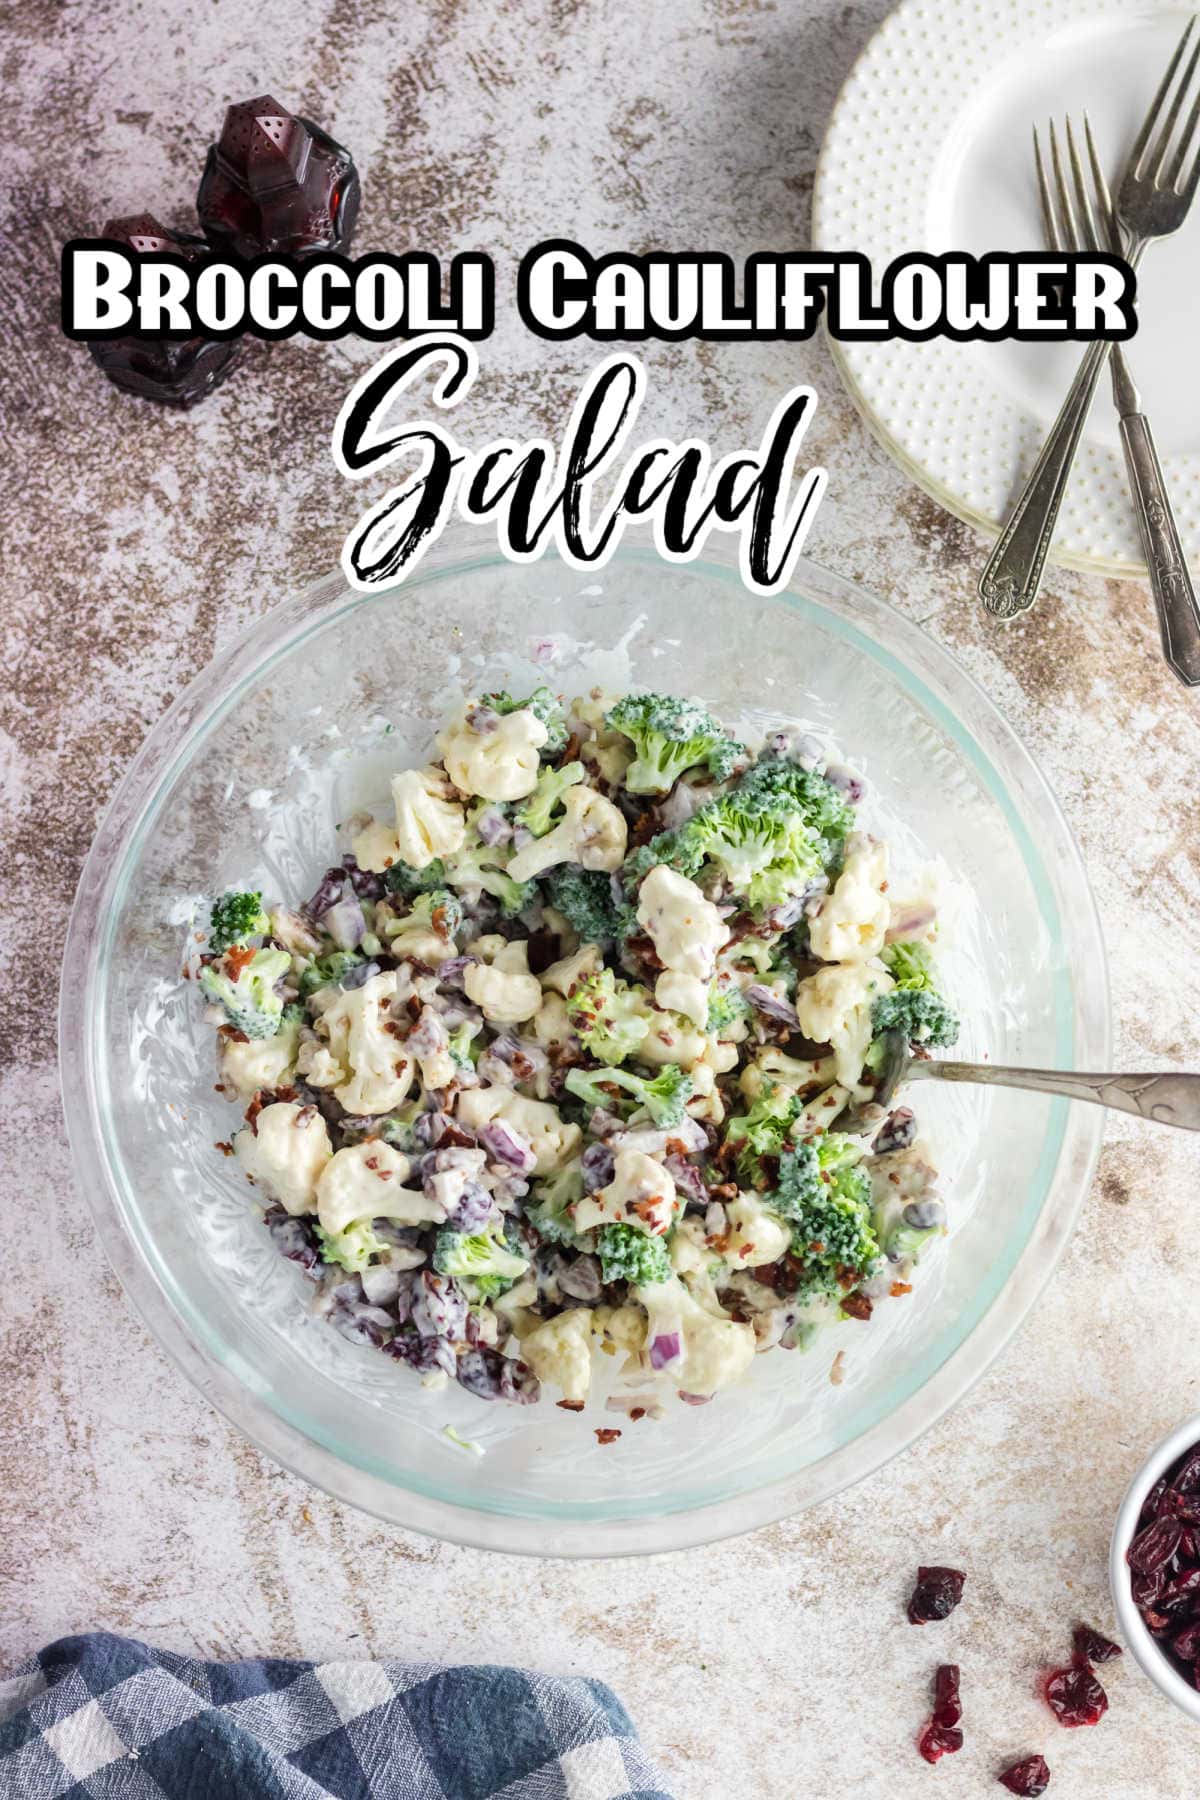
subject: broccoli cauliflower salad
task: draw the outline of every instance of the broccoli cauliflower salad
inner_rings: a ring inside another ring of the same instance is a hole
[[[348,821],[349,850],[297,909],[239,889],[217,898],[194,971],[218,1038],[221,1092],[244,1107],[245,1124],[224,1145],[253,1184],[275,1246],[314,1282],[314,1308],[350,1340],[375,1346],[435,1387],[454,1380],[479,1397],[527,1405],[546,1387],[566,1410],[583,1410],[598,1351],[616,1359],[608,1374],[641,1391],[608,1397],[609,1408],[657,1415],[665,1391],[693,1404],[740,1380],[758,1352],[804,1347],[831,1320],[867,1320],[882,1299],[907,1295],[921,1250],[946,1229],[933,1166],[910,1109],[875,1099],[897,1035],[921,1055],[955,1040],[958,1027],[934,974],[935,906],[892,897],[888,847],[857,824],[863,782],[804,735],[778,730],[756,751],[737,741],[698,703],[652,692],[561,700],[542,687],[523,701],[498,692],[463,701],[436,737],[436,760],[393,774],[390,816]]]

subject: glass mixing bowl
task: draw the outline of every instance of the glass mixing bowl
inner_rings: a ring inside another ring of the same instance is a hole
[[[997,1354],[1044,1286],[1066,1242],[1095,1165],[1103,1115],[1027,1093],[922,1086],[918,1112],[937,1149],[952,1232],[922,1264],[913,1294],[832,1329],[809,1350],[759,1356],[744,1385],[698,1408],[670,1401],[662,1420],[621,1421],[620,1442],[600,1446],[593,1428],[617,1422],[611,1412],[492,1406],[456,1387],[430,1393],[407,1371],[311,1317],[304,1277],[272,1249],[239,1172],[214,1150],[238,1121],[214,1089],[213,1034],[179,969],[206,897],[239,880],[294,899],[311,890],[351,809],[385,799],[389,771],[420,754],[451,693],[469,686],[658,686],[699,695],[734,728],[799,723],[833,741],[868,781],[865,821],[883,828],[897,849],[897,882],[928,857],[941,862],[946,896],[943,964],[965,1022],[962,1054],[1036,1066],[1103,1067],[1108,1049],[1105,961],[1099,925],[1078,850],[1035,764],[983,694],[942,650],[888,606],[808,563],[783,596],[752,597],[719,551],[680,567],[633,548],[586,575],[552,559],[517,567],[462,535],[440,541],[403,587],[364,597],[333,576],[281,606],[198,676],[152,732],[118,789],[87,860],[71,919],[62,988],[61,1049],[66,1112],[78,1170],[106,1249],[151,1330],[203,1393],[267,1453],[340,1498],[405,1527],[484,1547],[549,1555],[601,1555],[674,1549],[751,1528],[813,1503],[870,1472],[945,1413]],[[485,1449],[481,1458],[451,1441],[447,1425]]]

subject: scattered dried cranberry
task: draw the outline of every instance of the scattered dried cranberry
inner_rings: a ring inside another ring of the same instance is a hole
[[[918,1567],[917,1583],[908,1605],[907,1615],[911,1623],[922,1624],[947,1618],[961,1600],[965,1581],[965,1573],[950,1567]]]
[[[116,385],[139,396],[186,409],[208,394],[229,374],[243,348],[238,340],[221,342],[199,335],[178,342],[130,335],[88,342],[89,353],[106,376]],[[101,234],[140,252],[171,253],[195,262],[209,253],[203,240],[168,230],[148,213],[106,221]]]
[[[1092,1726],[1099,1722],[1108,1706],[1107,1694],[1088,1666],[1078,1663],[1053,1671],[1045,1678],[1043,1690],[1046,1701],[1062,1726],[1069,1727]]]
[[[1128,1565],[1138,1573],[1151,1574],[1165,1566],[1174,1554],[1179,1543],[1183,1527],[1177,1519],[1163,1516],[1158,1518],[1134,1538],[1126,1553]]]
[[[302,257],[323,250],[348,251],[360,203],[359,180],[351,154],[312,121],[293,114],[268,94],[229,107],[219,141],[210,147],[196,201],[202,227],[214,245],[247,259],[263,252],[286,253]]]
[[[1081,1623],[1076,1625],[1073,1634],[1073,1641],[1076,1652],[1090,1664],[1104,1663],[1122,1655],[1121,1647],[1086,1624]]]
[[[963,1734],[960,1729],[940,1727],[935,1720],[931,1718],[918,1737],[917,1746],[922,1757],[931,1764],[936,1764],[944,1754],[955,1754],[962,1748]]]
[[[935,1677],[935,1699],[933,1723],[941,1729],[948,1731],[961,1723],[960,1670],[957,1665],[942,1665],[937,1669]]]
[[[1033,1755],[1014,1764],[998,1777],[998,1781],[1012,1793],[1033,1800],[1045,1793],[1050,1780],[1050,1770],[1042,1755]]]

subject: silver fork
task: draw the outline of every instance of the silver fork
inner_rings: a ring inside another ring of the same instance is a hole
[[[1148,418],[1144,413],[1121,344],[1112,345],[1110,371],[1132,494],[1159,622],[1165,659],[1186,686],[1200,685],[1200,614]],[[1053,251],[1106,251],[1122,256],[1123,240],[1089,122],[1084,115],[1084,133],[1092,181],[1090,190],[1070,120],[1066,119],[1065,134],[1071,181],[1067,181],[1054,122],[1049,123],[1049,139],[1053,186],[1047,175],[1037,129],[1033,133],[1036,173],[1048,247]]]
[[[986,608],[998,617],[1012,618],[1030,607],[1036,598],[1059,509],[1098,380],[1111,348],[1105,341],[1090,346],[1030,476],[986,564],[978,590]],[[1193,159],[1185,175],[1184,170],[1200,114],[1200,95],[1193,104],[1173,154],[1171,141],[1200,59],[1200,40],[1188,58],[1180,81],[1176,80],[1196,24],[1193,16],[1181,37],[1133,147],[1117,197],[1116,215],[1127,236],[1126,259],[1135,270],[1147,244],[1178,229],[1186,218],[1200,175],[1200,156]]]

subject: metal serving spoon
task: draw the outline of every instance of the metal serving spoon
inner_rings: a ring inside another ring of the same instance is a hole
[[[889,1031],[885,1038],[885,1054],[874,1102],[887,1106],[903,1081],[930,1079],[1026,1089],[1089,1102],[1183,1129],[1200,1130],[1200,1073],[1169,1073],[1093,1074],[1070,1071],[1034,1070],[915,1057],[902,1033]]]

